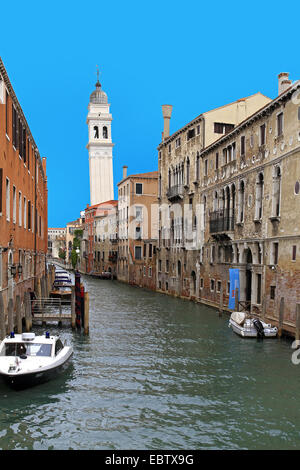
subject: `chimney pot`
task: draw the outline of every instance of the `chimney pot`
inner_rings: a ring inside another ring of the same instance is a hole
[[[278,75],[278,95],[279,95],[285,91],[291,86],[292,82],[293,81],[289,80],[289,73],[285,72],[283,72]]]
[[[127,176],[127,170],[128,166],[124,165],[123,168],[123,178],[124,180]]]
[[[172,105],[162,105],[162,110],[164,122],[163,139],[163,140],[168,137],[169,137],[170,133],[170,120],[172,112]]]

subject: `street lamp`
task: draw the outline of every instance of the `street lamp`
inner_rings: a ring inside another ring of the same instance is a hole
[[[80,250],[78,246],[76,249],[77,258],[76,261],[76,269],[78,272],[78,265]]]

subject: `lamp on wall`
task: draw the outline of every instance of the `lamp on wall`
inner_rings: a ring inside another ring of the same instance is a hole
[[[18,274],[19,275],[21,275],[23,270],[23,268],[21,264],[19,264],[17,268]]]

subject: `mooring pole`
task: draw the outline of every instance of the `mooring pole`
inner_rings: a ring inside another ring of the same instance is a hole
[[[87,292],[85,292],[84,297],[84,334],[87,335],[89,334],[89,293]]]
[[[81,298],[81,325],[84,329],[85,326],[84,321],[84,308],[85,310],[84,296],[85,292],[84,291],[84,287],[81,283],[81,288],[80,292]]]
[[[79,272],[77,270],[75,273],[75,308],[76,322],[76,326],[79,330],[81,327],[81,288],[80,279],[81,277]]]

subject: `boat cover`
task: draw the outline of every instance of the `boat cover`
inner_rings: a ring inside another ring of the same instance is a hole
[[[246,313],[244,312],[240,312],[234,311],[231,315],[231,319],[234,321],[239,325],[243,325],[244,322],[246,318]]]

